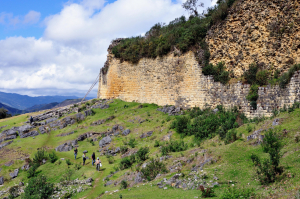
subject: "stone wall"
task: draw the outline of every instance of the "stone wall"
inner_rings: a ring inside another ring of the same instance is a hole
[[[281,108],[285,104],[288,106],[299,100],[300,94],[300,71],[296,73],[289,84],[286,89],[281,89],[277,86],[259,87],[258,110],[252,110],[249,101],[245,99],[250,89],[250,85],[239,83],[224,86],[220,82],[215,82],[211,76],[203,76],[201,67],[196,60],[193,52],[189,52],[179,57],[175,56],[171,53],[163,58],[150,59],[142,58],[138,64],[133,64],[126,62],[121,62],[111,54],[108,55],[108,62],[109,66],[106,74],[102,73],[99,82],[99,87],[98,98],[118,98],[127,101],[134,101],[142,103],[154,103],[160,105],[174,105],[188,108],[196,106],[202,108],[208,105],[212,107],[221,104],[228,108],[236,106],[240,108],[248,117],[271,116],[273,108]]]
[[[232,71],[236,77],[240,77],[244,71],[248,69],[250,64],[256,62],[263,68],[273,72],[278,69],[282,72],[287,70],[293,63],[300,63],[300,2],[297,0],[238,0],[237,5],[233,7],[226,19],[221,23],[212,27],[206,38],[211,56],[209,61],[214,64],[223,61],[228,71]]]

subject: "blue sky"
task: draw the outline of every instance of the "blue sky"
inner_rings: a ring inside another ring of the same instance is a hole
[[[0,91],[31,95],[31,96],[48,95],[72,95],[83,96],[93,82],[106,60],[108,46],[113,39],[135,36],[145,33],[155,24],[159,22],[167,23],[176,18],[187,14],[181,5],[186,0],[68,0],[0,0]],[[213,4],[210,0],[204,0],[205,5],[209,6]],[[96,96],[97,87],[91,93],[92,98]]]

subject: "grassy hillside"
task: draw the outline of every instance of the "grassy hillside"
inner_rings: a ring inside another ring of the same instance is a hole
[[[143,104],[142,108],[139,103],[131,103],[118,100],[114,100],[108,109],[94,109],[95,115],[89,116],[83,121],[49,133],[22,139],[18,137],[12,144],[0,149],[0,163],[1,167],[0,176],[4,176],[5,181],[0,191],[22,182],[28,183],[27,172],[20,170],[18,177],[10,180],[9,173],[15,169],[23,166],[25,157],[33,158],[38,149],[44,148],[49,152],[64,142],[73,140],[83,133],[92,132],[105,133],[117,124],[131,130],[130,134],[126,136],[120,135],[112,137],[112,142],[107,146],[111,149],[122,146],[132,138],[136,140],[136,147],[128,150],[138,150],[143,147],[149,147],[150,152],[148,159],[137,167],[138,163],[134,163],[132,168],[121,170],[105,181],[105,177],[115,171],[121,161],[121,153],[113,157],[113,163],[109,164],[107,157],[99,152],[98,142],[103,137],[99,135],[97,142],[91,142],[89,138],[78,142],[79,158],[74,159],[73,150],[66,152],[56,152],[59,158],[54,164],[48,160],[46,164],[40,166],[37,171],[38,175],[44,175],[48,178],[49,182],[58,183],[68,170],[72,170],[71,180],[77,179],[82,180],[92,177],[94,180],[87,190],[72,195],[72,198],[120,198],[120,194],[124,198],[201,198],[201,191],[197,189],[177,188],[168,185],[161,189],[156,185],[165,178],[169,179],[176,174],[181,173],[180,179],[195,182],[204,180],[209,184],[217,181],[220,185],[214,188],[216,198],[220,198],[229,187],[234,187],[238,189],[249,190],[255,194],[255,198],[294,198],[300,188],[299,174],[300,170],[300,159],[299,143],[295,143],[295,136],[299,128],[300,109],[296,109],[291,113],[284,112],[278,115],[280,125],[272,127],[272,123],[275,118],[244,124],[237,128],[237,140],[225,145],[224,140],[217,136],[198,142],[193,135],[182,138],[174,129],[170,129],[170,126],[177,116],[170,116],[157,110],[157,106],[153,104]],[[269,157],[263,151],[260,144],[256,144],[257,139],[247,141],[247,136],[259,129],[266,129],[271,127],[280,134],[283,145],[282,154],[280,165],[284,167],[283,177],[275,182],[267,185],[261,185],[256,175],[256,170],[250,158],[252,153],[262,157]],[[141,170],[142,164],[149,162],[151,158],[160,158],[162,154],[159,147],[154,147],[157,141],[163,143],[170,134],[172,141],[183,141],[189,148],[180,152],[169,152],[171,157],[163,162],[168,168],[181,162],[182,167],[174,172],[168,172],[149,182],[145,180],[139,184],[134,183],[136,172]],[[88,151],[87,156],[91,157],[93,151],[101,159],[103,166],[99,172],[92,166],[90,157],[80,170],[75,170],[75,164],[82,164],[81,154],[84,149]],[[28,118],[27,114],[0,120],[0,126],[8,126],[1,130],[9,129],[14,126],[21,126]],[[191,172],[191,169],[208,159],[212,159],[203,168],[198,170],[198,174]],[[92,122],[110,117],[115,115],[115,118],[97,126],[91,126]],[[120,183],[124,178],[130,186],[126,189],[120,190]],[[141,134],[153,131],[152,136],[141,139]],[[118,185],[104,186],[106,182],[112,180]],[[57,135],[73,131],[75,133],[62,137]],[[204,179],[193,180],[194,175],[200,176]],[[4,166],[11,160],[15,162],[10,166]],[[65,159],[70,159],[72,165],[68,166]]]

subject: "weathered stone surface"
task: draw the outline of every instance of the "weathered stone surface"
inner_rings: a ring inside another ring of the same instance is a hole
[[[99,146],[102,147],[103,147],[111,142],[113,140],[108,136],[105,137],[99,141]]]
[[[12,143],[14,141],[10,141],[2,144],[0,144],[0,149],[1,149],[6,146]]]
[[[71,151],[73,148],[74,147],[77,145],[77,140],[72,140],[74,141],[70,141],[63,144],[55,148],[57,149],[54,150],[61,152]]]
[[[154,131],[150,131],[146,133],[143,133],[140,137],[140,138],[144,138],[152,136],[153,132]]]
[[[142,175],[141,172],[138,172],[136,176],[135,177],[135,181],[134,179],[135,184],[140,183],[143,181]]]
[[[19,169],[15,169],[14,172],[13,172],[9,174],[11,177],[12,178],[16,178],[18,175]]]
[[[26,132],[20,132],[20,138],[24,138],[38,136],[39,135],[38,131],[35,130],[30,132],[24,133]]]
[[[92,178],[88,178],[86,181],[86,183],[90,183],[94,180]]]
[[[131,130],[130,132],[130,129],[127,129],[123,131],[122,134],[122,135],[127,136],[129,133],[130,135]]]
[[[3,185],[4,183],[4,179],[1,175],[0,180],[0,185]]]
[[[177,108],[174,106],[165,106],[162,108],[158,108],[157,110],[165,113],[171,115],[178,115],[182,112],[181,111],[180,107],[177,107]]]
[[[85,120],[86,117],[84,117],[86,116],[81,113],[77,113],[79,114],[76,114],[76,117],[77,121],[81,121]]]

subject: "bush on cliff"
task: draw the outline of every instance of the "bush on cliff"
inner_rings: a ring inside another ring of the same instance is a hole
[[[290,81],[292,77],[296,71],[300,70],[300,64],[296,64],[292,66],[288,71],[288,72],[282,74],[279,79],[279,84],[280,88],[286,88],[287,85]]]
[[[204,75],[213,75],[214,81],[218,82],[222,82],[220,83],[224,84],[228,83],[229,79],[229,72],[227,71],[225,71],[225,64],[224,62],[220,62],[215,66],[212,64],[210,64],[204,67],[202,71]]]
[[[203,64],[208,67],[210,54],[209,53],[207,44],[205,42],[206,35],[211,26],[225,19],[228,14],[228,10],[236,0],[225,0],[220,2],[215,6],[207,9],[207,12],[203,15],[192,15],[187,19],[183,16],[172,21],[167,25],[159,23],[155,24],[145,35],[145,37],[138,36],[121,40],[120,43],[112,48],[112,53],[122,61],[128,61],[132,63],[138,63],[141,58],[152,58],[161,57],[168,54],[169,52],[173,51],[175,55],[179,55],[180,53],[184,53],[190,50],[194,51],[196,53],[200,49],[204,50],[203,56],[199,57],[200,64]],[[217,81],[228,82],[228,72],[222,71],[219,76],[214,79]]]

